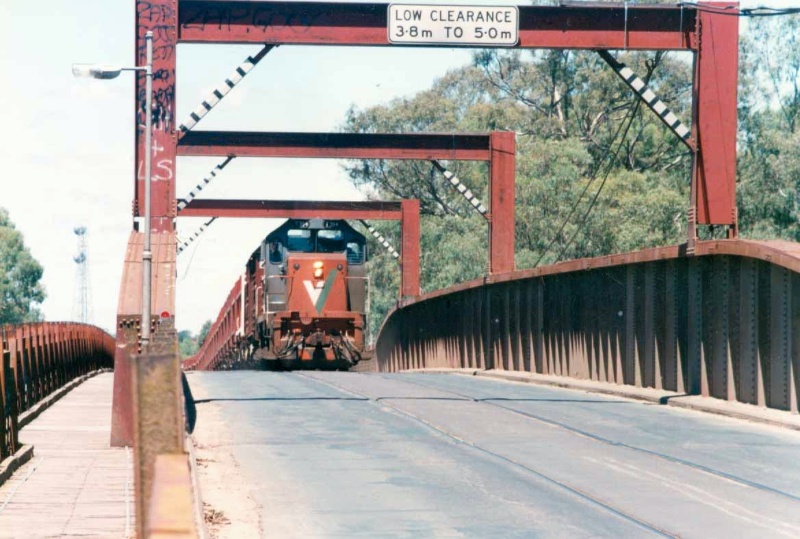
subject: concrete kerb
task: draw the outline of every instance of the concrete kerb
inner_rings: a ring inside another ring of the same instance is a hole
[[[400,372],[412,372],[454,374],[492,378],[511,382],[528,383],[608,395],[687,409],[794,430],[800,430],[800,415],[787,411],[765,408],[738,402],[731,402],[709,397],[698,396],[650,388],[640,388],[593,381],[571,379],[565,377],[508,371],[464,369],[432,368],[404,370]]]
[[[189,457],[190,472],[193,496],[195,527],[198,539],[205,539],[209,536],[206,530],[202,496],[199,483],[196,458],[194,445],[190,435],[185,436],[185,447]]]
[[[30,409],[20,415],[18,421],[18,427],[20,430],[35,419],[73,389],[87,380],[97,375],[108,372],[112,372],[112,369],[105,368],[93,371],[74,379],[49,395],[37,403]]]
[[[0,462],[0,486],[4,484],[14,473],[18,469],[33,458],[34,454],[34,447],[31,445],[23,445],[16,453]]]

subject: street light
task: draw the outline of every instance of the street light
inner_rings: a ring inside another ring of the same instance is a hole
[[[151,296],[151,267],[152,257],[150,231],[151,197],[151,166],[152,126],[153,32],[149,31],[145,34],[146,52],[146,66],[125,67],[94,64],[73,64],[72,69],[73,75],[77,77],[88,77],[106,80],[118,77],[122,71],[144,71],[146,76],[145,131],[145,192],[144,247],[142,255],[143,274],[142,281],[142,309],[141,338],[143,350],[148,346],[150,338]]]

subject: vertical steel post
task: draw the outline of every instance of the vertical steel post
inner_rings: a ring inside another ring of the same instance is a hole
[[[489,182],[490,194],[489,247],[489,273],[493,274],[513,271],[515,266],[514,258],[515,254],[515,132],[492,132],[490,136],[491,155],[490,160],[490,178]]]
[[[401,201],[401,229],[402,233],[401,254],[401,298],[420,295],[419,265],[420,261],[420,207],[419,200],[410,199]]]
[[[696,207],[697,224],[729,226],[730,236],[736,236],[737,222],[735,200],[736,174],[737,93],[738,73],[738,35],[739,23],[738,8],[734,2],[710,4],[717,7],[732,6],[723,13],[706,10],[698,10],[698,26],[695,38],[697,50],[694,83],[695,106],[694,121],[697,144],[693,175],[696,179],[695,192],[692,199],[692,206]]]

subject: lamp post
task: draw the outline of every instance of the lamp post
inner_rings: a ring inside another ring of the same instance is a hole
[[[150,339],[152,258],[150,231],[151,199],[152,112],[153,50],[153,31],[147,31],[145,35],[146,51],[146,66],[124,67],[93,64],[73,64],[72,71],[75,76],[102,79],[112,79],[118,77],[122,71],[144,71],[146,76],[145,109],[145,181],[144,197],[145,201],[144,232],[144,246],[142,256],[142,306],[141,339],[143,351],[148,346]]]

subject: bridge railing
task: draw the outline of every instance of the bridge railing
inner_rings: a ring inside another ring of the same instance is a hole
[[[688,256],[677,246],[565,263],[490,277],[419,297],[393,310],[384,323],[376,344],[377,369],[381,371],[444,367],[521,371],[661,389],[746,403],[797,412],[800,389],[800,243],[727,240],[698,243],[694,256]]]
[[[199,350],[195,355],[183,360],[182,367],[186,370],[214,370],[221,362],[229,359],[237,352],[239,344],[239,330],[241,326],[241,280],[237,279],[216,319]]]
[[[2,355],[2,364],[0,368],[0,410],[3,414],[0,424],[0,460],[12,455],[19,449],[18,434],[18,419],[20,415],[70,381],[93,370],[112,366],[115,347],[114,338],[98,327],[76,323],[45,322],[39,323],[0,326],[0,340]]]

